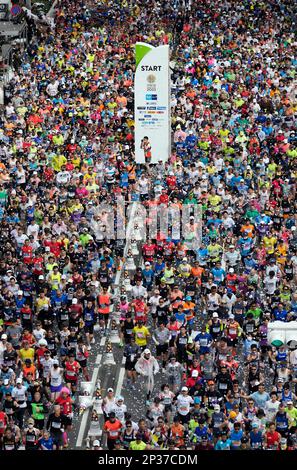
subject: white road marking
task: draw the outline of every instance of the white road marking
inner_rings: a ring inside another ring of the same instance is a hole
[[[125,369],[122,367],[121,367],[117,384],[116,391],[115,395],[117,396],[120,395],[122,388],[125,375]]]
[[[123,255],[125,260],[128,251],[134,224],[135,214],[137,208],[137,204],[133,202],[126,232],[126,241]],[[122,388],[125,375],[125,368],[121,367],[120,370],[115,394],[116,396],[120,395]],[[120,268],[117,272],[115,280],[115,298],[118,294],[119,290],[119,285],[124,263],[120,262]],[[122,359],[122,364],[125,364],[126,359],[124,356]]]
[[[129,220],[126,233],[126,241],[124,251],[124,258],[126,257],[129,245],[131,239],[132,225],[134,221],[134,217],[137,205],[133,202]],[[87,409],[83,415],[80,428],[76,443],[76,447],[81,447],[82,445],[89,416],[90,410],[91,409]],[[115,299],[119,296],[119,286],[124,264],[121,260],[120,266],[116,274],[114,285],[115,285],[114,294]],[[124,379],[125,375],[125,370],[122,366],[119,373],[119,377],[116,389],[116,395],[119,395],[122,389]],[[93,372],[92,379],[92,396],[94,393],[97,381],[97,377],[99,372],[99,367],[95,367]],[[96,358],[95,364],[98,365],[101,363],[103,354],[98,354]],[[100,341],[100,346],[105,346],[107,339],[106,337],[102,337]],[[122,364],[125,364],[125,359],[123,356]],[[108,323],[108,328],[110,328],[110,319]]]
[[[131,211],[126,231],[126,241],[123,255],[124,259],[126,258],[131,238],[132,225],[134,222],[134,218],[137,206],[138,205],[134,202],[132,205]],[[124,265],[124,264],[121,260],[120,265],[120,267],[117,272],[116,275],[114,284],[115,286],[114,292],[114,296],[115,298],[118,296],[119,292],[119,285]]]
[[[100,342],[100,346],[104,346],[106,343],[106,337],[102,337]]]
[[[95,364],[100,364],[102,359],[102,354],[98,354],[96,358]]]
[[[123,264],[122,260],[120,263],[119,269],[117,271],[114,284],[117,286],[119,285],[119,283],[121,275]]]
[[[76,443],[76,447],[82,447],[83,440],[87,423],[89,417],[90,409],[87,409],[84,413],[82,419]],[[96,385],[99,371],[99,366],[95,367],[93,371],[91,383],[92,383],[91,393],[93,396]],[[98,355],[96,359],[96,365],[98,363],[99,364],[102,358],[102,355]],[[98,359],[99,362],[97,362]]]
[[[82,447],[82,444],[86,426],[88,421],[89,414],[89,410],[86,410],[84,413],[81,423],[79,432],[76,443],[76,447]]]

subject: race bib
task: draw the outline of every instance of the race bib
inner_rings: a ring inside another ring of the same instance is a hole
[[[61,427],[61,423],[57,422],[52,422],[52,427],[56,429],[60,429]]]

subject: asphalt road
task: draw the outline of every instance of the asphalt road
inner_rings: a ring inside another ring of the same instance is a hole
[[[89,371],[92,378],[93,393],[94,393],[98,379],[101,385],[102,397],[106,395],[108,387],[112,387],[115,391],[115,395],[122,395],[128,411],[132,416],[132,420],[137,422],[141,417],[145,417],[146,411],[146,407],[145,402],[146,398],[142,381],[142,378],[138,378],[134,389],[125,385],[124,376],[123,348],[120,348],[118,344],[113,344],[113,353],[114,365],[105,365],[106,343],[108,337],[101,336],[99,332],[95,332],[95,343],[92,347],[88,361]],[[73,430],[70,435],[69,449],[82,449],[86,448],[86,439],[90,430],[91,420],[91,409],[88,409],[80,416],[77,409],[74,414],[73,425]],[[129,240],[134,239],[133,233],[135,225],[137,225],[137,213],[132,209],[126,231],[126,242],[124,258],[129,247]],[[244,379],[244,373],[243,362],[241,358],[242,345],[240,344],[238,348],[238,358],[240,365],[237,376],[242,387]],[[121,279],[123,271],[123,265],[117,273],[114,288],[114,295],[115,301],[119,296],[119,288],[121,285]],[[161,371],[161,363],[160,366],[160,371],[155,377],[155,384],[154,393],[159,392],[162,384],[166,382],[164,375]],[[266,390],[271,390],[271,378],[268,365],[266,364],[264,373]],[[199,331],[206,320],[202,313],[197,314],[194,330]],[[143,262],[139,254],[135,259],[135,265],[143,267]],[[103,414],[100,414],[98,429],[102,429],[104,423]],[[151,339],[148,346],[151,350],[153,355],[155,355],[155,345]],[[147,326],[152,327],[150,319]]]
[[[116,395],[123,395],[128,412],[132,413],[132,419],[137,421],[140,417],[145,415],[145,403],[141,389],[138,383],[136,390],[127,389],[122,387],[124,376],[123,349],[116,344],[112,344],[114,365],[105,365],[106,353],[106,342],[112,337],[108,336],[101,336],[99,332],[95,332],[95,343],[92,347],[88,361],[88,366],[90,374],[92,374],[92,391],[94,392],[96,388],[96,384],[99,380],[103,397],[105,396],[109,387],[113,388]],[[69,449],[79,449],[86,448],[86,439],[90,430],[91,420],[91,409],[87,409],[81,416],[79,413],[79,405],[74,413],[73,424],[73,429],[69,437],[70,438]],[[131,211],[126,228],[126,243],[124,253],[124,259],[130,246],[130,240],[136,237],[134,231],[139,221],[136,210],[136,205],[132,204]],[[121,279],[123,271],[123,264],[117,273],[114,286],[114,301],[116,302],[119,297],[119,288],[121,285]],[[135,259],[136,266],[142,265],[142,261],[139,254]],[[103,415],[101,413],[98,428],[101,429],[104,423]],[[77,406],[79,401],[77,397]],[[157,381],[156,387],[159,386]]]

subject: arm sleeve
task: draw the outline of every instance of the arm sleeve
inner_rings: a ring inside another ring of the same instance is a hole
[[[48,431],[49,430],[51,425],[52,420],[52,416],[50,415],[48,419],[46,427]]]

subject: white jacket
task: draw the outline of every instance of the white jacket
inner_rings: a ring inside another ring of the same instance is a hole
[[[142,353],[135,366],[135,368],[136,372],[147,377],[151,377],[159,372],[159,365],[156,359],[152,356],[148,359],[144,358],[144,353]]]

